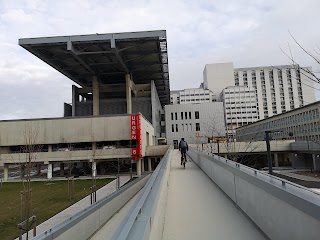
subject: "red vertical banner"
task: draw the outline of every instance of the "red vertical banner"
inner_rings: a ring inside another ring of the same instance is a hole
[[[142,157],[142,146],[141,127],[141,115],[139,114],[137,115],[131,115],[130,122],[131,140],[136,140],[137,142],[137,147],[131,149],[131,154],[133,159],[138,160]]]

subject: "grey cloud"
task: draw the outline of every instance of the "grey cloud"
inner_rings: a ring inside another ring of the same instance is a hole
[[[288,60],[280,50],[279,45],[284,49],[289,41],[295,57],[302,65],[311,65],[314,69],[318,66],[303,54],[292,42],[288,33],[289,29],[306,48],[311,49],[319,43],[320,32],[315,30],[320,19],[318,12],[320,5],[319,0],[306,0],[302,2],[286,0],[282,1],[270,0],[246,0],[214,1],[210,0],[192,1],[148,1],[144,0],[130,1],[105,1],[101,0],[91,1],[80,0],[76,2],[61,0],[52,1],[34,0],[22,0],[18,1],[0,1],[0,31],[4,33],[0,37],[0,107],[5,110],[0,112],[0,118],[40,116],[62,116],[63,101],[69,101],[72,82],[32,55],[17,45],[18,38],[79,34],[167,29],[168,40],[169,62],[171,88],[176,89],[192,87],[198,87],[202,79],[202,72],[205,64],[214,62],[233,61],[236,67],[241,67],[282,64],[289,64]]]

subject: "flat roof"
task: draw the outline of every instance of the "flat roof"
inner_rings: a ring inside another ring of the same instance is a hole
[[[100,84],[114,84],[125,83],[125,74],[132,74],[132,80],[137,84],[142,84],[149,83],[154,79],[160,101],[163,106],[170,103],[170,92],[168,62],[166,34],[165,30],[158,31],[151,31],[99,34],[66,36],[31,38],[25,38],[19,39],[19,45],[27,50],[63,74],[78,84],[83,87],[92,87],[92,76],[97,76],[98,80]]]

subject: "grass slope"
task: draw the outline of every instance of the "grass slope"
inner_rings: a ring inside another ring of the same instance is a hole
[[[74,181],[74,196],[72,200],[69,200],[68,195],[68,181],[62,181],[34,182],[32,184],[32,196],[33,213],[37,218],[37,225],[43,222],[91,193],[90,188],[93,180],[81,180],[79,179]],[[0,189],[0,240],[10,240],[18,237],[19,231],[17,224],[21,222],[20,212],[21,208],[20,192],[23,188],[22,182],[18,183],[12,183],[3,183]],[[97,179],[97,187],[100,188],[113,180],[114,179]]]

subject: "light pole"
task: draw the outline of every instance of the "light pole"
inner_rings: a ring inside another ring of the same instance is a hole
[[[272,158],[270,148],[270,138],[269,134],[271,133],[278,132],[276,133],[282,132],[284,131],[265,131],[265,138],[267,150],[267,158],[268,162],[269,174],[271,175],[273,174],[272,165]],[[293,134],[292,132],[289,132],[289,135],[290,137],[294,135]]]
[[[270,148],[270,142],[269,133],[272,131],[265,131],[265,136],[267,151],[267,158],[268,162],[269,174],[271,175],[273,174],[272,167],[272,158]]]

